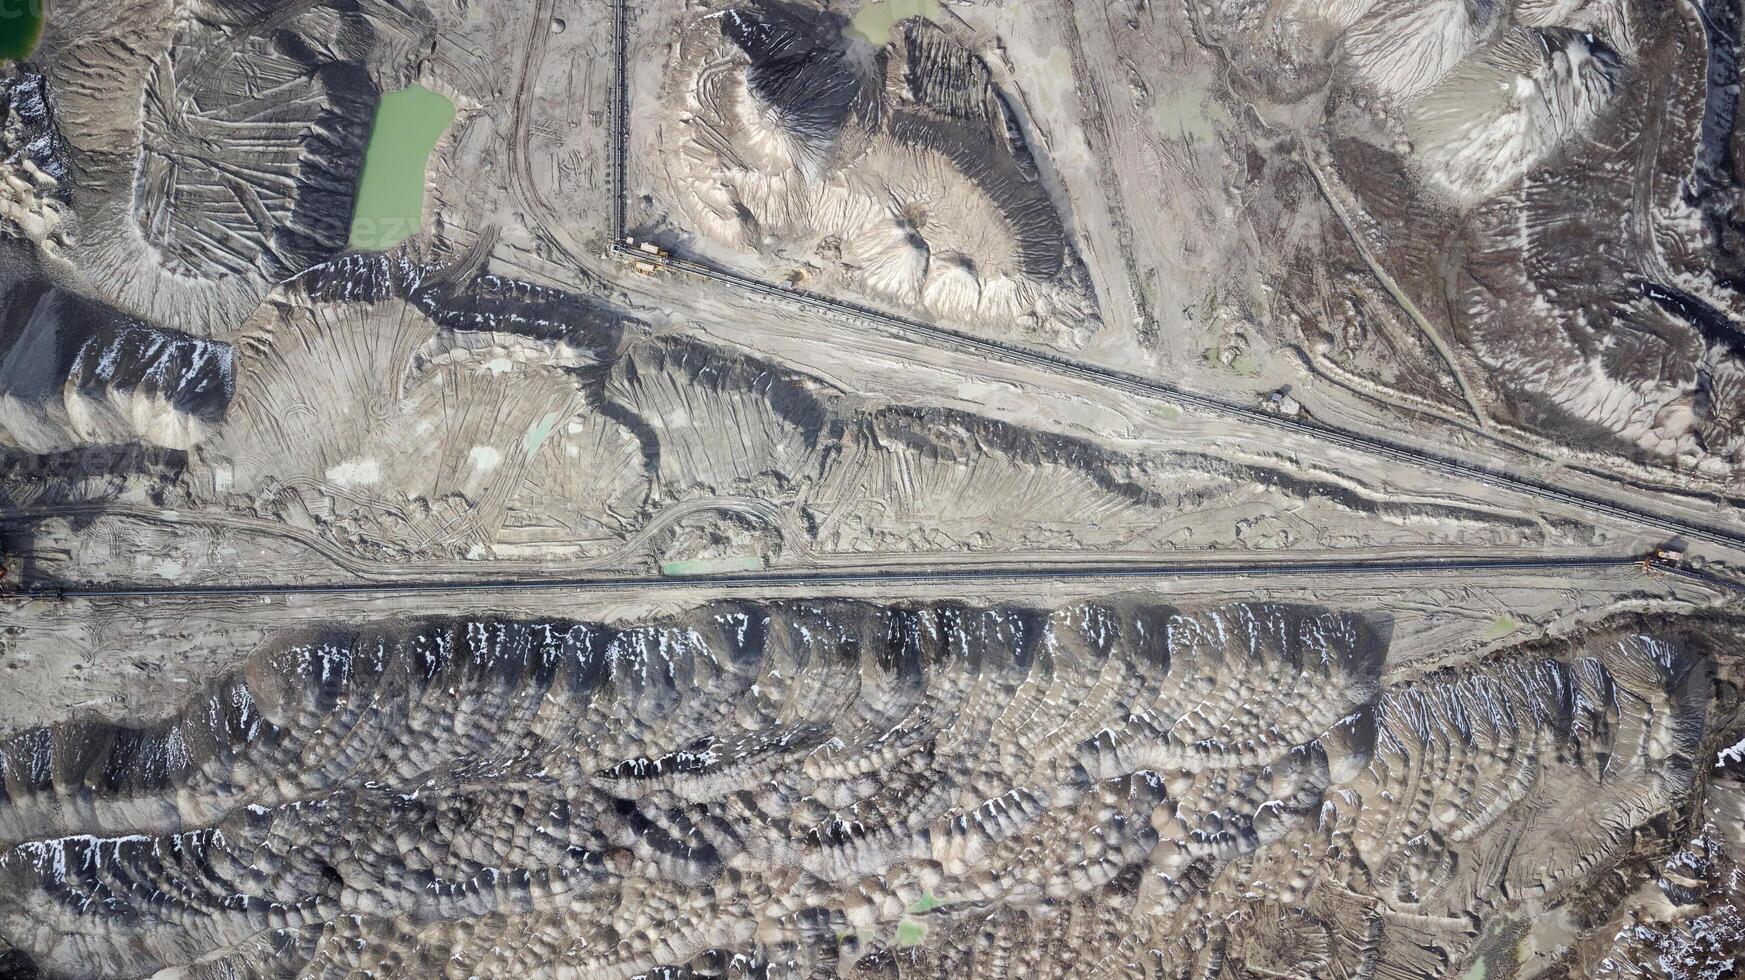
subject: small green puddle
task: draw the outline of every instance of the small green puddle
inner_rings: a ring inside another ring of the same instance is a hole
[[[1462,975],[1460,980],[1486,980],[1488,969],[1486,961],[1481,958],[1473,963]]]
[[[41,39],[46,19],[46,0],[0,0],[0,58],[22,60],[32,53]]]
[[[911,905],[908,911],[913,914],[922,914],[940,906],[942,902],[930,891],[925,891],[920,899]]]
[[[350,247],[374,251],[394,246],[416,232],[421,227],[427,162],[435,144],[456,114],[455,104],[447,98],[416,84],[383,95],[377,110],[362,169],[351,230]]]
[[[558,412],[545,413],[542,419],[530,427],[523,440],[525,452],[530,456],[536,452],[549,436],[558,420]]]
[[[932,20],[940,15],[939,0],[863,0],[861,7],[852,20],[848,30],[849,34],[873,45],[882,47],[889,42],[890,31],[900,21],[917,16]]]
[[[896,936],[898,944],[904,946],[914,946],[919,944],[925,939],[927,932],[927,927],[921,923],[905,920],[899,923]]]
[[[702,575],[761,570],[763,566],[762,558],[756,556],[730,556],[718,558],[670,561],[662,563],[661,568],[662,574],[668,576],[683,576]]]
[[[1166,138],[1183,138],[1193,141],[1208,141],[1215,138],[1220,124],[1226,120],[1221,106],[1210,98],[1207,90],[1191,87],[1185,87],[1165,94],[1156,101],[1153,113],[1160,135]]]
[[[1497,640],[1514,633],[1519,627],[1517,622],[1512,618],[1506,615],[1496,617],[1481,639],[1486,642]]]
[[[1235,357],[1230,366],[1231,370],[1244,377],[1258,377],[1261,370],[1259,359],[1249,352],[1243,352]]]

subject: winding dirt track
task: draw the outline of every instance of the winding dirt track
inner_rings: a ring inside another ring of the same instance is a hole
[[[390,583],[405,577],[411,565],[360,558],[331,541],[288,523],[222,511],[179,511],[125,504],[90,504],[16,509],[4,515],[10,523],[65,517],[118,516],[160,525],[197,524],[286,539],[307,549],[364,582]],[[643,553],[652,538],[687,517],[706,512],[733,513],[765,523],[780,533],[785,551],[808,561],[809,544],[787,509],[767,500],[746,497],[712,496],[683,500],[664,508],[610,552],[589,558],[556,561],[515,563],[518,575],[545,576],[627,566]],[[415,566],[420,572],[436,578],[478,576],[480,562],[420,561]]]
[[[565,256],[578,267],[583,264],[581,257],[587,250],[581,241],[551,217],[554,210],[542,197],[533,176],[527,150],[531,135],[531,106],[553,19],[556,0],[538,0],[520,73],[514,111],[513,136],[509,145],[511,183],[517,198],[526,214]]]
[[[622,257],[630,257],[788,303],[794,303],[908,335],[919,342],[979,354],[1145,396],[1165,399],[1240,423],[1294,432],[1323,442],[1440,474],[1476,480],[1499,488],[1565,504],[1664,533],[1736,548],[1745,548],[1745,529],[1697,520],[1611,497],[1560,486],[1500,466],[1412,446],[1387,437],[1340,428],[1317,420],[1292,418],[1165,382],[1070,358],[1050,351],[977,336],[840,299],[768,283],[695,258],[656,257],[626,246],[624,167],[629,138],[627,71],[627,0],[614,0],[613,114],[609,149],[615,161],[614,234],[608,249]],[[1486,422],[1473,393],[1439,337],[1431,330],[1431,339],[1450,364],[1481,426]],[[1624,485],[1614,474],[1588,472],[1616,488]],[[1503,448],[1520,451],[1503,440]]]

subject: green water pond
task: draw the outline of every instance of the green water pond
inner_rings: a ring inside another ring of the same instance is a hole
[[[435,144],[456,115],[456,107],[450,99],[416,84],[382,95],[366,152],[352,220],[350,247],[375,251],[392,247],[416,232],[422,224],[427,162]]]
[[[674,577],[719,574],[760,570],[764,567],[762,559],[758,556],[729,556],[714,558],[668,561],[661,564],[662,575]]]
[[[849,34],[876,46],[882,46],[888,43],[891,29],[900,21],[917,16],[929,19],[937,18],[941,13],[938,0],[864,0],[848,29]]]
[[[32,53],[41,39],[46,19],[46,0],[0,0],[0,58],[22,60]]]

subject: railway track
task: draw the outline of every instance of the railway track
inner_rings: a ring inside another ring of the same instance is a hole
[[[1561,487],[1499,465],[1458,458],[1309,419],[1290,417],[1173,384],[1077,360],[1047,350],[985,338],[848,301],[761,281],[699,259],[650,254],[627,243],[627,158],[629,117],[627,0],[614,0],[614,76],[611,121],[614,234],[610,247],[615,254],[834,315],[865,321],[924,341],[1048,371],[1148,397],[1162,399],[1233,420],[1295,434],[1433,472],[1468,479],[1657,530],[1668,535],[1745,549],[1745,530],[1663,513],[1588,492]]]
[[[105,584],[27,588],[1,595],[6,600],[183,597],[248,597],[308,595],[371,595],[521,591],[636,591],[655,587],[718,590],[736,588],[765,589],[784,586],[883,585],[914,586],[1105,580],[1138,581],[1175,578],[1339,576],[1410,574],[1604,571],[1655,568],[1656,572],[1736,592],[1745,592],[1745,584],[1700,570],[1672,565],[1646,566],[1641,557],[1479,558],[1477,557],[1250,562],[1214,560],[1097,566],[948,569],[861,568],[830,571],[809,570],[719,574],[690,577],[642,576],[590,576],[538,579],[492,579],[346,583],[170,585]]]
[[[1069,376],[1151,398],[1159,398],[1230,419],[1294,433],[1334,445],[1451,476],[1473,480],[1680,536],[1745,549],[1745,532],[1660,513],[1582,491],[1556,486],[1498,466],[1436,453],[1309,419],[1293,418],[1164,382],[1074,360],[1051,352],[979,337],[806,291],[775,286],[694,259],[652,255],[628,246],[619,235],[613,246],[616,252],[667,268],[834,314],[862,319],[939,344]]]

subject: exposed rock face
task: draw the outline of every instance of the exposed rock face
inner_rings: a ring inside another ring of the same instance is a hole
[[[1644,890],[1639,907],[1631,910],[1593,974],[1605,980],[1664,978],[1671,980],[1713,980],[1735,974],[1745,947],[1745,868],[1741,868],[1721,832],[1710,823],[1662,864],[1658,878]]]
[[[56,127],[43,76],[25,67],[12,66],[0,79],[0,108],[4,121],[0,126],[0,164],[6,171],[0,182],[0,230],[40,245],[48,254],[58,254],[67,242],[61,227],[70,195],[67,148]]]
[[[926,312],[940,319],[1009,331],[1014,324],[1045,335],[1073,335],[1087,327],[1094,308],[1084,275],[1014,117],[981,62],[937,27],[919,19],[904,22],[892,43],[872,54],[849,44],[840,18],[808,7],[771,0],[696,17],[683,40],[667,81],[672,101],[689,111],[660,125],[656,149],[666,170],[658,189],[680,231],[742,253],[757,252],[766,277],[797,264],[831,282],[890,306]]]
[[[1290,89],[1282,78],[1292,72],[1332,82],[1338,100],[1346,99],[1385,125],[1407,124],[1411,143],[1398,147],[1435,189],[1453,200],[1468,203],[1484,199],[1514,183],[1568,140],[1588,132],[1623,82],[1626,67],[1619,49],[1636,54],[1622,3],[1609,0],[1555,4],[1506,4],[1483,0],[1435,0],[1425,3],[1379,0],[1346,3],[1311,0],[1271,6],[1238,1],[1208,6],[1205,27],[1211,35],[1234,46],[1244,67],[1259,76],[1275,76],[1270,87],[1288,101],[1310,94]],[[1262,61],[1259,49],[1278,58]]]
[[[1443,191],[1458,198],[1481,199],[1503,189],[1555,151],[1563,143],[1588,131],[1608,103],[1620,81],[1621,65],[1615,52],[1593,34],[1565,28],[1533,29],[1517,26],[1481,53],[1457,67],[1413,104],[1409,125],[1424,175]]]
[[[1727,478],[1745,462],[1733,376],[1740,372],[1745,300],[1739,289],[1737,134],[1739,7],[1734,2],[1673,6],[1627,0],[1492,3],[1487,0],[1250,3],[1239,0],[1206,6],[1198,23],[1241,72],[1262,110],[1306,122],[1304,151],[1339,219],[1327,223],[1342,247],[1297,255],[1290,268],[1358,301],[1332,306],[1295,298],[1307,343],[1331,365],[1576,448]],[[1397,283],[1412,310],[1379,293],[1364,301],[1372,261]],[[1413,377],[1427,358],[1446,380],[1427,385]],[[1448,346],[1451,358],[1417,346],[1427,330]]]
[[[251,0],[208,0],[173,18],[168,7],[136,2],[70,12],[87,28],[42,67],[67,152],[71,215],[62,254],[99,295],[134,314],[206,336],[236,327],[274,284],[344,249],[349,233],[354,191],[379,91],[370,68],[407,57],[408,38],[424,30],[417,15],[384,2],[275,4]],[[27,115],[40,81],[14,84],[7,96]],[[37,238],[29,221],[17,221],[28,236]]]
[[[232,393],[234,364],[232,346],[141,323],[97,303],[37,281],[13,281],[0,301],[0,443],[34,452],[50,452],[92,445],[137,443],[177,450],[190,449],[225,413]]]
[[[1561,655],[1519,652],[1474,673],[1381,686],[1382,637],[1358,619],[1295,606],[1239,605],[1193,612],[1129,603],[1061,608],[882,607],[833,601],[705,606],[674,620],[620,628],[588,623],[435,620],[286,637],[161,724],[134,730],[77,722],[17,735],[0,749],[6,796],[0,807],[0,932],[51,976],[135,976],[192,963],[198,976],[302,974],[707,976],[725,969],[788,976],[1030,976],[1250,975],[1288,962],[1307,975],[1440,974],[1466,953],[1465,916],[1542,907],[1615,858],[1638,826],[1691,792],[1691,753],[1703,735],[1709,668],[1701,655],[1665,638],[1603,633]]]

